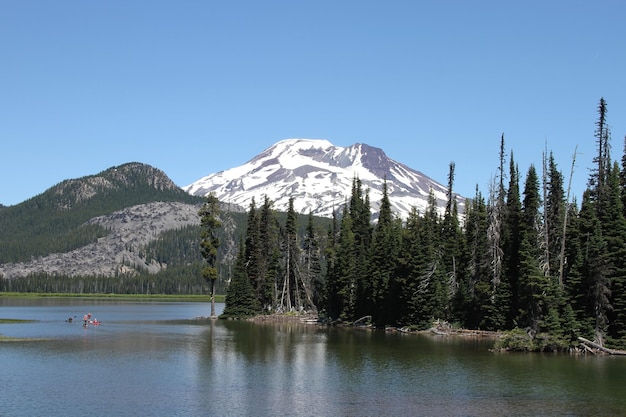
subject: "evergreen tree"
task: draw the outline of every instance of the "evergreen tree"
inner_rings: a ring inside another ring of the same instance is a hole
[[[412,301],[416,314],[417,324],[421,327],[430,325],[433,319],[445,319],[448,305],[449,305],[447,279],[445,272],[442,267],[441,226],[441,221],[437,209],[437,202],[431,189],[429,195],[427,211],[418,228],[419,240],[421,245],[416,262],[415,278],[417,282],[416,289]]]
[[[248,212],[246,234],[244,247],[245,251],[245,259],[244,264],[246,268],[246,273],[249,280],[255,291],[257,299],[261,300],[265,298],[264,284],[260,269],[261,265],[261,245],[259,227],[259,221],[254,196],[251,200]],[[267,305],[261,303],[264,307]]]
[[[544,208],[544,226],[545,240],[546,266],[543,272],[547,279],[546,302],[547,314],[543,324],[544,330],[549,332],[554,336],[560,339],[560,343],[565,343],[577,326],[573,308],[563,285],[561,270],[561,258],[563,251],[564,240],[563,230],[567,209],[565,193],[563,189],[563,175],[558,169],[551,152],[548,161],[545,203]]]
[[[303,240],[302,249],[303,277],[304,285],[311,289],[312,297],[312,307],[316,312],[322,304],[322,296],[325,283],[322,275],[320,245],[316,232],[313,225],[313,215],[309,212],[306,229]]]
[[[447,200],[441,227],[442,233],[441,242],[443,254],[443,265],[447,278],[448,303],[445,317],[449,318],[453,315],[452,308],[452,300],[456,299],[462,269],[461,262],[464,246],[463,234],[460,226],[458,209],[456,200],[453,189],[455,172],[455,163],[450,163],[449,168],[447,194]]]
[[[211,317],[216,317],[215,310],[215,283],[218,277],[218,272],[217,268],[218,262],[217,258],[220,241],[217,235],[217,231],[221,226],[219,204],[217,197],[212,193],[207,198],[206,202],[202,206],[199,213],[201,229],[200,238],[200,247],[201,253],[207,264],[202,270],[202,274],[206,281],[210,283],[211,301]]]
[[[293,198],[290,198],[289,202],[283,242],[283,258],[285,275],[282,287],[280,307],[284,310],[290,311],[294,309],[298,311],[314,308],[312,298],[311,288],[307,284],[300,270],[300,261],[301,257],[300,250],[297,239],[297,215],[293,206]]]
[[[465,238],[467,242],[467,259],[465,277],[463,281],[457,298],[458,310],[464,312],[462,316],[466,327],[475,329],[479,328],[491,329],[492,325],[488,318],[492,313],[494,305],[492,301],[491,270],[491,264],[490,249],[487,237],[488,220],[487,207],[484,198],[477,187],[475,197],[466,206],[466,217]]]
[[[505,203],[504,172],[505,159],[504,150],[504,133],[501,137],[500,154],[500,161],[498,177],[499,177],[498,185],[493,185],[490,191],[490,203],[488,207],[489,219],[488,237],[491,247],[492,259],[491,261],[492,269],[491,273],[493,290],[495,294],[502,279],[503,264],[502,235],[502,220],[504,215]]]
[[[421,259],[422,243],[420,239],[420,231],[422,219],[414,206],[407,217],[406,224],[401,233],[401,243],[399,252],[397,269],[398,273],[397,280],[397,303],[399,322],[406,325],[417,324],[420,320],[420,313],[416,301],[418,290]]]
[[[356,239],[353,230],[353,225],[352,216],[345,208],[341,220],[340,233],[337,248],[337,257],[334,267],[333,277],[330,288],[330,293],[331,301],[329,307],[329,313],[332,318],[344,321],[354,321],[357,301],[357,287],[359,278],[357,265],[356,248]]]
[[[331,223],[327,231],[326,246],[324,250],[324,255],[326,262],[326,269],[323,290],[321,297],[322,299],[323,313],[325,313],[331,318],[337,318],[338,302],[337,292],[339,289],[339,284],[337,276],[338,270],[338,257],[340,229],[336,212],[333,210]]]
[[[240,241],[240,246],[239,253],[237,257],[232,278],[226,294],[224,311],[221,317],[228,318],[243,318],[253,316],[259,313],[258,303],[255,291],[248,278],[246,266],[246,252],[244,243]]]
[[[280,265],[282,256],[281,247],[281,240],[279,230],[279,225],[273,209],[273,202],[265,195],[263,206],[260,209],[258,225],[258,237],[260,244],[259,250],[260,256],[258,263],[259,267],[259,303],[266,309],[277,308],[279,304],[280,293],[279,288],[283,281],[284,273]]]
[[[587,317],[589,321],[589,326],[592,330],[595,341],[600,344],[604,344],[608,326],[608,314],[612,307],[610,303],[610,283],[609,279],[610,269],[609,262],[607,258],[606,242],[602,235],[602,228],[593,206],[591,192],[586,192],[583,198],[583,204],[581,208],[581,223],[582,234],[585,238],[583,245],[583,274],[586,278],[585,286],[587,295]]]
[[[596,165],[589,178],[588,187],[592,193],[591,196],[593,201],[598,200],[604,188],[606,178],[607,174],[611,167],[610,158],[610,133],[607,122],[607,105],[605,100],[601,97],[598,107],[598,119],[596,122],[596,129],[594,133],[596,140],[596,145],[597,153],[592,162]]]
[[[582,330],[580,321],[585,319],[587,306],[587,290],[583,276],[583,265],[584,263],[581,245],[581,227],[580,225],[581,217],[575,202],[568,206],[569,213],[567,217],[568,221],[566,231],[566,240],[565,257],[563,279],[563,286],[565,290],[566,300],[569,300],[575,318],[578,322],[578,327],[581,332],[586,334],[591,332]]]
[[[372,307],[371,314],[374,322],[380,328],[395,321],[399,318],[393,309],[394,305],[393,297],[397,286],[395,278],[397,259],[399,231],[395,229],[387,188],[386,179],[383,185],[383,194],[380,207],[379,216],[373,235],[370,269],[371,285],[372,291],[370,297]]]
[[[547,251],[548,255],[546,273],[557,278],[560,267],[560,261],[562,240],[561,238],[566,209],[565,194],[563,187],[563,175],[558,169],[552,153],[550,153],[548,165],[548,174],[547,193],[545,201],[545,218],[547,242]]]
[[[534,333],[538,332],[545,310],[544,292],[546,288],[546,279],[541,268],[539,260],[542,252],[540,247],[541,239],[539,235],[539,212],[541,203],[539,193],[539,183],[535,168],[532,164],[528,171],[524,191],[524,197],[520,227],[521,237],[519,253],[520,261],[519,279],[520,291],[519,295],[521,311],[518,316],[518,322],[521,326],[529,328]]]
[[[354,241],[352,259],[354,270],[354,290],[353,316],[359,318],[365,315],[369,315],[371,305],[372,284],[370,279],[368,279],[370,266],[370,250],[372,235],[371,215],[369,197],[369,192],[363,192],[361,180],[358,177],[353,180],[352,192],[350,200],[349,209],[352,230],[351,231]]]
[[[619,178],[620,173],[619,165],[615,163],[607,178],[606,185],[606,191],[600,201],[605,201],[605,207],[599,220],[602,226],[603,236],[606,243],[607,259],[610,270],[610,282],[611,296],[610,300],[612,308],[608,315],[609,324],[608,333],[613,343],[626,345],[626,224],[620,191]]]
[[[626,135],[624,138],[623,151],[621,160],[620,183],[620,190],[622,202],[622,207],[624,211],[624,215],[626,218]]]
[[[499,307],[507,316],[506,320],[508,328],[512,328],[518,325],[517,321],[522,308],[520,296],[520,257],[521,235],[522,207],[520,199],[519,178],[519,170],[515,163],[512,151],[509,163],[509,186],[507,191],[505,215],[503,230],[503,249],[505,262],[504,267],[504,275],[507,279],[509,293],[507,298],[503,298],[503,304]]]

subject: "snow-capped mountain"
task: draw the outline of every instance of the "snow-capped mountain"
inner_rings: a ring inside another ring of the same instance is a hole
[[[253,196],[257,207],[261,206],[266,195],[274,202],[273,207],[280,211],[287,211],[289,198],[293,197],[295,210],[300,213],[331,217],[334,210],[339,210],[351,196],[353,180],[359,178],[365,193],[369,189],[369,197],[373,214],[377,212],[382,196],[383,184],[386,178],[389,197],[394,213],[405,219],[413,206],[423,213],[428,203],[428,196],[431,189],[442,212],[447,201],[446,188],[423,174],[391,159],[381,149],[359,143],[346,147],[335,146],[327,140],[297,139],[286,139],[273,145],[243,165],[209,175],[183,188],[192,195],[205,196],[213,192],[222,203],[232,203],[248,209]],[[464,198],[458,196],[459,212],[463,211]]]

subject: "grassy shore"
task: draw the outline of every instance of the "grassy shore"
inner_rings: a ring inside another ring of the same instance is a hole
[[[153,301],[151,300],[179,302],[210,302],[210,296],[206,295],[186,295],[164,294],[95,294],[57,293],[29,293],[7,292],[0,292],[0,297],[33,298],[80,298],[103,299],[126,300]],[[215,302],[224,302],[225,295],[215,295]]]

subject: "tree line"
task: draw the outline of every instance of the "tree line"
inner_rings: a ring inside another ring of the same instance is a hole
[[[354,179],[351,196],[340,213],[335,213],[326,233],[314,229],[311,215],[304,233],[298,236],[292,200],[284,223],[277,222],[268,197],[258,209],[253,200],[249,208],[245,238],[240,239],[226,295],[225,316],[245,316],[265,312],[314,310],[334,322],[353,322],[369,315],[376,326],[411,326],[424,329],[437,319],[474,329],[497,330],[517,329],[529,337],[537,349],[557,349],[569,347],[578,335],[617,347],[626,346],[626,143],[621,163],[612,159],[606,101],[601,99],[594,133],[597,151],[581,203],[569,200],[570,189],[551,152],[544,152],[540,167],[529,165],[523,182],[512,150],[506,158],[504,134],[501,138],[497,175],[486,196],[477,187],[475,196],[466,203],[465,213],[460,217],[453,191],[455,165],[450,163],[448,179],[448,201],[441,215],[432,192],[424,213],[414,209],[404,221],[392,214],[385,184],[377,223],[371,221],[369,194],[358,178]],[[575,152],[569,177],[573,174]]]

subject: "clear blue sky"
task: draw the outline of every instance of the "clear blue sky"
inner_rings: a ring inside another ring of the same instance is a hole
[[[36,195],[65,179],[94,174],[115,165],[136,161],[156,166],[182,187],[213,172],[240,165],[282,138],[321,138],[343,147],[359,142],[382,148],[387,155],[445,184],[450,162],[456,163],[455,191],[472,198],[477,184],[484,196],[497,167],[500,136],[504,132],[507,154],[512,149],[523,179],[531,162],[540,170],[542,153],[547,145],[567,179],[575,146],[579,145],[573,192],[580,200],[595,152],[594,129],[600,96],[608,102],[608,121],[612,131],[613,159],[621,159],[626,126],[626,1],[369,1],[365,0],[265,1],[141,1],[107,0],[93,1],[5,0],[0,5],[0,139],[2,144],[0,203],[10,206]]]

